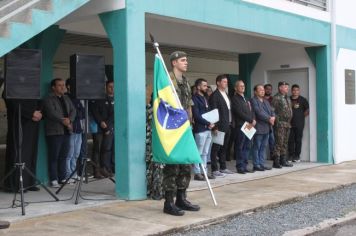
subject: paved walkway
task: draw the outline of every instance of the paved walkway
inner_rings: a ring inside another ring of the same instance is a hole
[[[170,216],[162,213],[163,201],[154,201],[150,200],[142,201],[118,202],[110,203],[100,206],[77,210],[72,212],[56,214],[13,222],[9,229],[0,231],[0,235],[34,235],[38,236],[43,235],[137,235],[163,234],[177,230],[188,229],[195,226],[220,221],[235,215],[278,205],[284,202],[294,201],[306,196],[348,185],[356,182],[356,162],[349,162],[337,165],[321,166],[278,175],[260,179],[228,184],[213,189],[219,205],[214,208],[208,190],[195,191],[189,192],[189,198],[201,206],[202,210],[198,212],[188,212],[182,217]],[[4,215],[0,212],[0,219],[6,219]]]

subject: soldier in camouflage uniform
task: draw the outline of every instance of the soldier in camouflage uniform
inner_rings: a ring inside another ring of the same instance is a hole
[[[200,206],[191,204],[186,198],[186,193],[191,177],[191,165],[175,164],[166,164],[163,170],[163,187],[165,194],[164,213],[177,216],[181,216],[184,214],[184,210],[191,211],[200,211]],[[191,109],[192,104],[191,95],[191,88],[187,79],[183,74],[187,69],[188,62],[186,53],[177,50],[170,55],[170,61],[173,68],[172,72],[169,74],[173,83],[182,106],[188,113],[190,120],[192,116]],[[176,201],[174,204],[174,196],[176,196]]]
[[[275,114],[276,116],[274,128],[275,140],[275,144],[273,153],[274,161],[273,167],[276,168],[288,167],[292,167],[293,165],[287,162],[286,157],[288,145],[288,141],[289,133],[291,127],[292,111],[291,103],[288,95],[289,84],[285,82],[278,82],[278,93],[273,97],[272,104],[275,110]]]

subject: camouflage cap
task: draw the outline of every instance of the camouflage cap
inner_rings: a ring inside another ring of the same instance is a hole
[[[184,57],[188,56],[187,55],[185,52],[181,51],[176,51],[172,53],[171,54],[169,58],[171,63],[173,60],[174,60]]]
[[[281,81],[278,83],[278,87],[285,85],[286,85],[290,86],[288,85],[290,84],[285,81]]]

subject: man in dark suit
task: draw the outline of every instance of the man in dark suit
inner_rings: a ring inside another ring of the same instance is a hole
[[[213,135],[216,135],[217,130],[225,133],[224,139],[224,143],[222,146],[218,144],[213,143],[211,151],[211,168],[213,176],[218,177],[223,177],[227,174],[232,174],[235,173],[227,169],[226,164],[226,152],[230,136],[232,119],[230,101],[226,92],[228,82],[227,75],[217,75],[216,82],[217,88],[212,94],[209,99],[209,103],[211,110],[218,109],[219,115],[219,120],[216,124],[213,130]],[[217,161],[217,156],[219,158],[220,169],[218,166]]]
[[[250,104],[247,100],[244,95],[245,89],[245,85],[242,80],[238,80],[235,84],[235,90],[236,92],[232,99],[232,111],[234,116],[235,126],[235,144],[234,142],[236,165],[237,173],[241,174],[245,174],[247,172],[254,172],[248,170],[247,167],[248,161],[248,157],[250,149],[251,142],[249,138],[241,131],[242,126],[247,122],[248,123],[247,128],[251,128],[256,125],[255,117]]]

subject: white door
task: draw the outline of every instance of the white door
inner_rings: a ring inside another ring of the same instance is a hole
[[[290,91],[293,84],[298,84],[300,87],[300,94],[304,97],[309,101],[309,93],[308,68],[303,68],[299,69],[292,69],[276,70],[272,70],[267,72],[267,83],[272,84],[273,88],[273,96],[277,91],[278,87],[277,86],[279,81],[286,81],[290,86]],[[309,115],[306,119],[305,124],[303,135],[302,143],[301,160],[306,161],[310,161],[310,128]],[[291,92],[289,91],[289,97]]]

